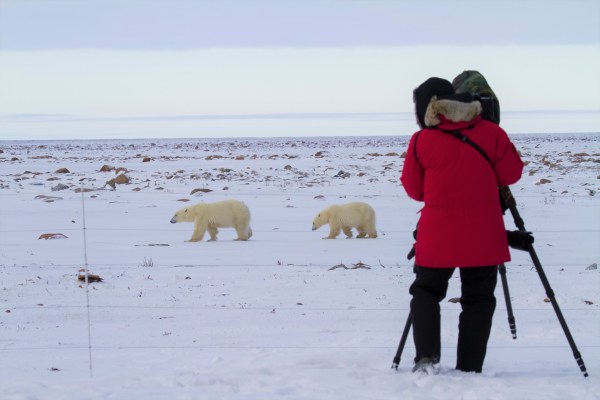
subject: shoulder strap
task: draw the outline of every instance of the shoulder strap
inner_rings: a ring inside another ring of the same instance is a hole
[[[442,130],[442,131],[451,135],[465,143],[470,145],[471,146],[476,150],[487,160],[489,164],[493,167],[493,163],[489,157],[481,147],[458,130],[449,131],[447,130]]]
[[[481,147],[458,130],[451,130],[453,131],[439,129],[444,132],[451,135],[465,143],[470,145],[476,150],[487,160],[489,164],[493,167],[493,163],[489,157]],[[416,135],[414,143],[413,150],[414,156],[418,163],[417,148],[417,143],[419,135],[421,132],[420,130]]]

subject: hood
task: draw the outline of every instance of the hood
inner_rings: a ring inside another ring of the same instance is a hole
[[[452,84],[457,94],[469,93],[474,94],[478,94],[482,97],[486,98],[486,100],[482,102],[482,110],[481,114],[483,118],[498,124],[500,123],[500,107],[498,99],[496,95],[482,74],[477,71],[468,70],[463,72],[453,79]]]
[[[454,94],[454,88],[450,82],[441,78],[433,77],[428,79],[416,88],[413,92],[413,99],[415,106],[415,113],[418,125],[422,128],[426,127],[424,119],[427,107],[433,97],[436,96],[440,97]]]
[[[481,114],[482,107],[479,101],[464,102],[451,99],[439,99],[434,95],[429,103],[425,112],[424,121],[426,127],[434,127],[440,124],[443,120],[457,123],[464,122],[469,122],[473,120]]]

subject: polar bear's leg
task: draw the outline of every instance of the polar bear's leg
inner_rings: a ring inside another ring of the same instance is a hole
[[[196,218],[194,222],[194,230],[191,239],[187,241],[189,242],[193,242],[202,241],[203,238],[206,231],[206,222],[201,221],[200,218]]]
[[[207,230],[208,230],[210,237],[210,241],[216,241],[217,239],[218,230],[216,226],[210,225],[209,225]]]
[[[377,233],[376,228],[374,223],[370,223],[366,228],[366,233],[368,234],[369,238],[377,238]]]
[[[330,232],[329,236],[328,236],[323,239],[334,239],[340,234],[341,228],[339,222],[334,221],[330,221],[329,226],[330,224]]]
[[[345,227],[345,225],[342,229],[347,238],[352,238],[353,235],[351,227]]]
[[[240,241],[244,241],[248,240],[251,235],[251,230],[249,227],[243,226],[239,226],[241,227],[236,227],[237,237],[235,240]]]
[[[359,226],[358,228],[357,226],[358,233],[357,238],[365,238],[367,234],[367,232],[363,226]]]

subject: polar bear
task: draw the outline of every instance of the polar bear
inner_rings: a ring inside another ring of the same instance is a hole
[[[352,238],[352,228],[356,228],[358,232],[357,238],[364,238],[368,235],[369,238],[377,238],[377,233],[375,224],[376,218],[374,209],[366,203],[362,202],[353,202],[341,205],[332,205],[321,211],[314,219],[312,225],[312,231],[316,230],[328,223],[330,227],[330,234],[323,239],[334,239],[339,235],[341,229],[348,238]]]
[[[252,235],[252,230],[250,226],[250,211],[244,202],[231,199],[212,203],[201,203],[179,209],[172,218],[170,223],[187,222],[194,222],[194,230],[191,239],[187,242],[197,242],[202,240],[206,231],[208,231],[211,241],[217,241],[218,228],[231,227],[235,228],[238,237],[234,240],[244,241],[248,240]]]

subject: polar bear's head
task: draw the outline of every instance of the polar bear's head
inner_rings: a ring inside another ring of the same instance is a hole
[[[313,231],[318,229],[324,225],[328,224],[329,222],[329,212],[325,210],[319,213],[314,219],[312,225],[312,229]]]
[[[196,214],[190,207],[186,207],[181,209],[176,212],[170,221],[171,223],[186,222],[193,222],[196,216]]]

